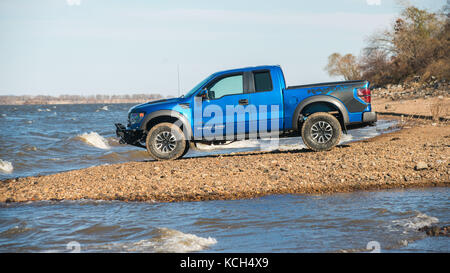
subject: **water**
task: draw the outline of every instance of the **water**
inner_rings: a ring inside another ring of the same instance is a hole
[[[44,201],[19,204],[0,204],[0,252],[64,252],[75,250],[86,252],[324,252],[365,252],[368,243],[379,245],[382,252],[449,252],[449,237],[431,238],[416,230],[420,227],[431,224],[448,224],[450,220],[448,211],[450,190],[446,187],[420,190],[364,192],[315,196],[311,195],[276,195],[246,200],[167,203],[129,203],[117,201],[93,201],[89,200],[56,202]],[[0,180],[12,177],[46,174],[104,164],[132,161],[149,160],[145,150],[127,145],[119,145],[115,135],[113,123],[118,122],[125,123],[127,112],[131,105],[127,104],[99,105],[55,105],[0,106]],[[187,156],[198,156],[211,154],[258,150],[287,149],[301,149],[305,147],[299,138],[281,139],[279,145],[267,140],[251,140],[236,142],[229,145],[203,146],[205,151],[190,151]],[[390,131],[396,122],[380,120],[376,126],[350,131],[349,135],[343,135],[342,143],[368,138]]]
[[[38,105],[8,106],[0,105],[0,164],[0,180],[13,177],[42,175],[75,169],[85,168],[96,165],[148,160],[149,158],[146,150],[128,145],[120,145],[115,135],[114,123],[126,123],[127,113],[132,104],[80,104],[78,105]],[[209,146],[205,145],[200,145],[204,151],[191,151],[185,156],[190,157],[212,154],[250,151],[254,150],[297,149],[306,148],[300,138],[281,139],[279,144],[266,140],[251,140],[235,142],[228,145]],[[350,131],[350,135],[343,135],[342,142],[346,142],[375,136],[382,133],[395,124],[395,121],[388,121],[380,120],[376,127],[369,127]]]
[[[67,252],[78,248],[82,252],[367,252],[367,243],[373,242],[380,247],[380,252],[450,252],[450,237],[428,237],[417,228],[431,224],[450,224],[449,188],[432,188],[425,189],[365,192],[325,195],[276,195],[246,200],[167,203],[128,203],[117,201],[88,201],[36,202],[24,204],[0,204],[0,252]]]

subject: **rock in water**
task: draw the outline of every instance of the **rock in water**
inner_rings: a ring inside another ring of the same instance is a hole
[[[424,232],[429,236],[450,236],[449,232],[450,230],[450,226],[445,226],[441,227],[437,226],[424,226],[426,227],[419,228],[418,231]]]

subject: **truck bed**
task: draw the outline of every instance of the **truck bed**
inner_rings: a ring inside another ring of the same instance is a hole
[[[355,89],[367,87],[369,82],[362,80],[358,80],[356,81],[346,81],[328,82],[313,84],[290,86],[284,89],[284,101],[285,123],[285,128],[295,128],[296,122],[296,118],[298,114],[298,107],[302,108],[303,104],[307,105],[314,101],[327,102],[334,102],[332,107],[327,107],[323,104],[314,108],[310,109],[310,112],[329,112],[335,109],[340,111],[344,117],[344,124],[355,123],[361,123],[363,120],[363,112],[370,112],[371,108],[370,103],[366,103],[357,97]]]
[[[290,86],[286,88],[286,90],[293,89],[300,89],[312,87],[326,86],[337,85],[346,85],[361,84],[365,82],[364,80],[354,80],[352,81],[343,81],[329,82],[310,84],[302,85]]]

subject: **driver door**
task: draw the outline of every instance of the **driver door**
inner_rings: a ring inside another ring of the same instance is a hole
[[[207,98],[203,100],[202,105],[203,114],[202,115],[202,128],[203,138],[210,140],[216,140],[231,139],[237,134],[241,134],[245,133],[245,122],[246,116],[244,111],[234,111],[235,107],[240,105],[245,107],[248,103],[249,95],[244,92],[244,77],[243,73],[233,73],[220,76],[207,86]]]

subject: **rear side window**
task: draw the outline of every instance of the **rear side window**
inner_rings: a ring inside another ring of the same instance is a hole
[[[271,76],[270,75],[270,71],[262,71],[260,72],[253,72],[254,77],[255,89],[256,92],[270,91],[273,89],[272,84]]]

